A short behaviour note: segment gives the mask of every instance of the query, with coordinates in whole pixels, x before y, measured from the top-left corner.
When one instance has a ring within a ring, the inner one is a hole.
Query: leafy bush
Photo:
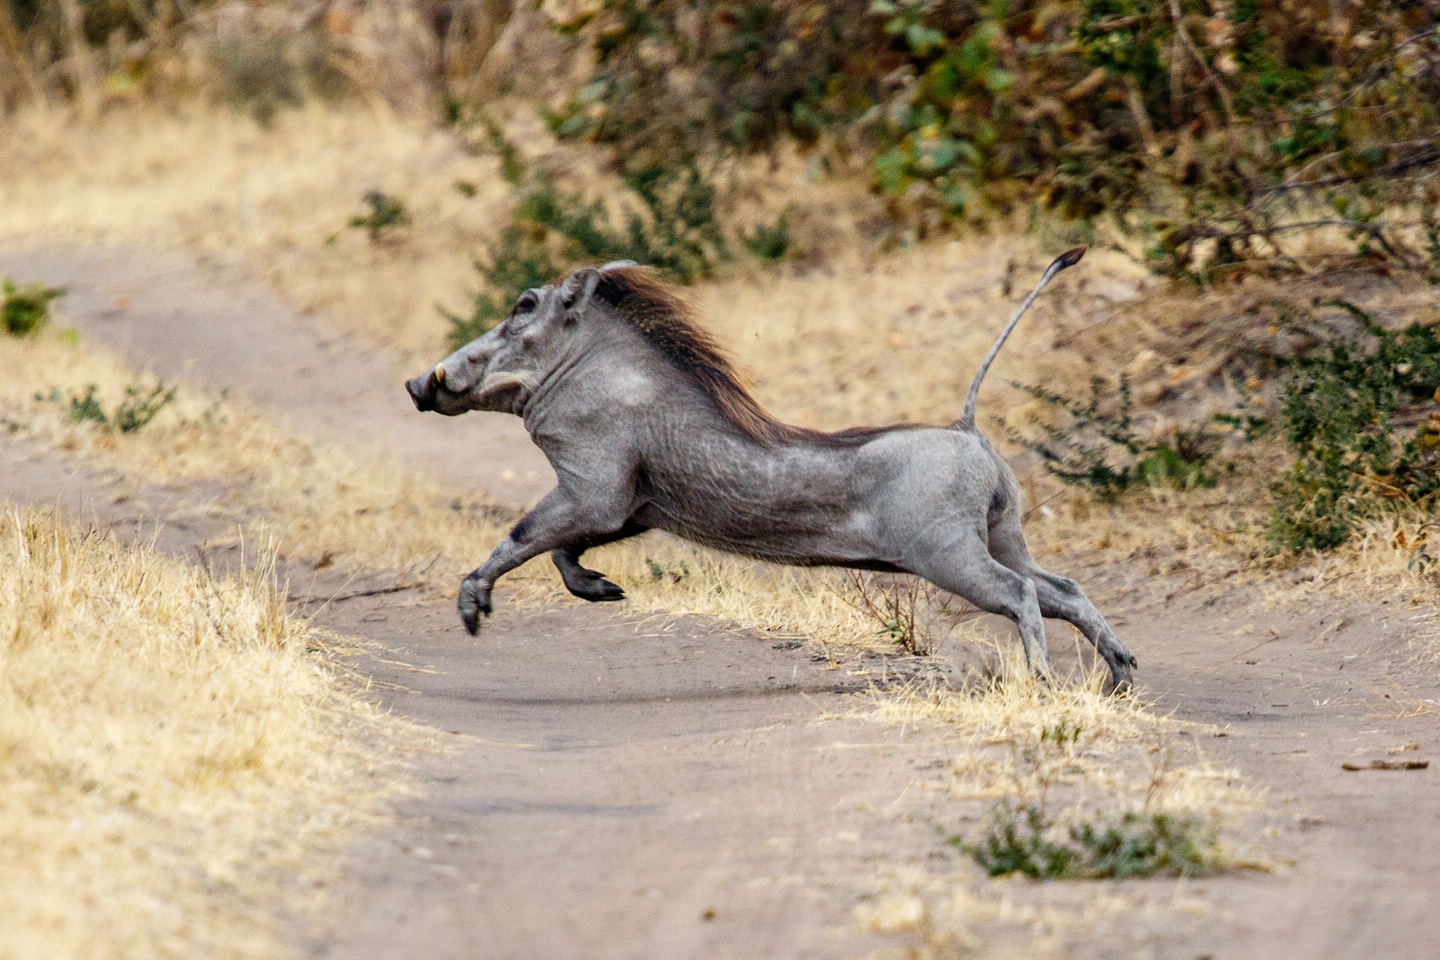
[[[51,288],[39,283],[19,284],[6,277],[0,284],[3,299],[0,303],[0,319],[7,333],[16,336],[34,335],[49,323],[51,304],[66,293],[63,289]]]
[[[629,166],[619,172],[624,190],[608,203],[562,187],[555,180],[527,169],[515,148],[492,121],[482,116],[481,121],[491,149],[499,156],[504,178],[521,189],[512,222],[474,264],[483,281],[466,316],[442,310],[451,323],[449,342],[457,347],[481,335],[503,320],[515,300],[525,290],[551,282],[568,269],[617,260],[631,260],[656,268],[673,282],[690,283],[710,275],[730,254],[730,244],[717,219],[717,189],[693,161],[658,167]],[[783,257],[792,244],[785,216],[774,225],[760,225],[740,240],[758,256]]]
[[[954,836],[949,842],[972,857],[991,877],[1019,873],[1037,880],[1072,879],[1121,879],[1159,875],[1196,876],[1216,871],[1225,862],[1212,826],[1198,818],[1151,811],[1128,811],[1120,815],[1102,814],[1092,821],[1076,821],[1061,829],[1036,806],[1022,803],[1017,807],[1004,800],[993,809],[980,842],[973,844]]]
[[[99,396],[99,387],[90,383],[82,393],[62,394],[58,387],[46,395],[37,393],[37,399],[43,399],[63,406],[71,420],[77,423],[93,423],[106,430],[123,434],[137,432],[151,423],[159,413],[175,399],[177,388],[168,387],[162,381],[148,387],[133,383],[125,387],[123,398],[108,412]]]
[[[744,0],[719,4],[652,0],[602,0],[577,17],[555,24],[590,48],[597,66],[593,74],[549,120],[556,134],[615,144],[647,166],[666,165],[714,147],[743,152],[768,148],[783,134],[811,142],[836,119],[853,114],[862,104],[852,98],[856,80],[864,87],[867,78],[851,76],[874,66],[865,59],[875,31],[867,12],[868,0],[831,0],[811,3]]]
[[[233,106],[247,110],[261,123],[268,123],[281,109],[297,107],[311,94],[332,100],[348,89],[349,81],[343,70],[333,61],[328,35],[321,32],[287,32],[276,33],[239,33],[214,39],[207,47],[208,58],[223,97]]]
[[[482,287],[473,297],[468,316],[440,309],[451,325],[447,340],[454,349],[481,336],[505,319],[512,305],[525,290],[542,286],[554,280],[561,272],[543,233],[523,225],[511,225],[502,231],[498,240],[473,265],[482,279]]]
[[[1397,505],[1432,507],[1440,490],[1440,414],[1431,412],[1411,431],[1396,426],[1396,413],[1433,399],[1440,403],[1440,342],[1434,325],[1413,324],[1395,333],[1378,326],[1369,315],[1355,311],[1365,323],[1364,342],[1340,340],[1315,355],[1295,360],[1283,392],[1282,415],[1284,435],[1297,459],[1279,484],[1269,532],[1272,543],[1286,550],[1329,549],[1346,542],[1361,519]]]
[[[782,215],[774,224],[756,224],[752,230],[741,233],[740,239],[745,248],[758,260],[772,262],[782,260],[794,250],[794,238],[790,230],[788,213]]]
[[[627,259],[655,267],[673,281],[687,283],[708,276],[729,251],[715,216],[713,188],[693,165],[676,170],[648,170],[626,176],[626,209],[617,219],[602,200],[589,200],[540,177],[524,189],[511,225],[474,265],[482,278],[482,288],[474,296],[468,317],[444,312],[451,323],[450,343],[457,347],[483,334],[505,318],[512,304],[524,290],[551,282],[566,270],[584,265]]]
[[[1112,397],[1104,380],[1093,378],[1089,398],[1082,402],[1040,387],[1014,383],[1016,387],[1051,406],[1062,418],[1059,426],[1033,415],[1028,422],[1045,437],[1034,441],[1007,427],[1008,436],[1040,456],[1049,472],[1067,484],[1086,487],[1109,500],[1138,484],[1157,485],[1183,490],[1214,486],[1218,478],[1212,466],[1217,447],[1216,439],[1202,429],[1180,429],[1163,438],[1144,438],[1136,431],[1132,416],[1133,403],[1128,379],[1122,374]]]
[[[786,134],[807,143],[828,132],[837,152],[867,163],[874,188],[922,230],[1036,203],[1075,219],[1111,216],[1146,245],[1153,267],[1166,274],[1206,279],[1247,270],[1295,270],[1307,256],[1289,241],[1296,234],[1327,227],[1345,242],[1348,260],[1429,270],[1440,281],[1440,181],[1432,175],[1440,162],[1440,10],[1399,0],[1347,5],[1343,19],[1323,5],[1208,4],[1195,0],[1019,0],[1004,4],[901,0],[725,3],[601,0],[580,17],[557,25],[591,50],[596,70],[551,120],[557,133],[611,144],[654,165],[705,153],[765,150]]]

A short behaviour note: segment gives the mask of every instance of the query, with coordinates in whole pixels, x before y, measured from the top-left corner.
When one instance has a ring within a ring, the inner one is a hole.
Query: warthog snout
[[[434,370],[405,382],[406,389],[417,409],[422,412],[435,410],[435,399],[439,384]]]

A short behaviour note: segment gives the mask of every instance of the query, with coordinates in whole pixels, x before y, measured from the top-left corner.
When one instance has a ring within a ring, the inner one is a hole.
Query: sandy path
[[[810,957],[858,955],[876,939],[837,934],[880,864],[922,863],[939,853],[933,828],[906,818],[906,787],[945,750],[931,739],[849,722],[810,723],[820,712],[846,705],[845,675],[756,639],[688,621],[663,629],[596,608],[566,605],[535,616],[504,611],[472,642],[455,625],[449,604],[423,604],[403,594],[331,604],[321,618],[341,630],[377,640],[392,652],[373,666],[384,700],[455,737],[455,751],[425,761],[428,794],[402,805],[395,827],[357,854],[355,888],[342,897],[337,933],[303,944],[316,957]],[[1183,927],[1136,918],[1122,930],[1069,944],[1072,956],[1416,958],[1440,956],[1440,770],[1346,773],[1340,763],[1384,758],[1388,747],[1417,743],[1406,756],[1429,760],[1440,748],[1437,671],[1416,666],[1407,647],[1418,614],[1401,603],[1351,608],[1333,597],[1270,610],[1250,586],[1161,580],[1098,561],[1090,569],[1065,565],[1100,600],[1141,660],[1141,688],[1187,718],[1219,724],[1229,733],[1203,747],[1268,790],[1265,851],[1294,863],[1274,874],[1230,874],[1184,886],[1215,911]],[[52,251],[0,255],[0,272],[72,286],[68,310],[84,331],[159,372],[237,387],[318,437],[354,440],[351,420],[371,425],[366,441],[458,482],[502,482],[509,500],[528,500],[542,484],[539,472],[509,465],[524,436],[498,439],[501,426],[417,417],[406,407],[392,362],[338,340],[225,271],[178,258]],[[0,444],[0,494],[51,498],[64,470]],[[83,478],[73,499],[104,517],[118,514]],[[119,507],[121,516],[166,515],[164,493]],[[1162,900],[1175,894],[1173,881],[1125,885],[1127,895]],[[462,428],[481,455],[457,467],[450,443]],[[179,538],[201,536],[205,522],[178,514]],[[323,357],[325,391],[317,391],[314,356]]]
[[[339,333],[316,319],[299,316],[271,293],[246,279],[241,268],[180,253],[157,253],[124,248],[0,250],[0,274],[66,288],[63,315],[86,339],[116,349],[133,367],[167,379],[194,382],[211,391],[229,390],[274,413],[298,431],[314,438],[403,458],[416,468],[463,487],[484,488],[503,501],[524,507],[553,486],[553,473],[515,416],[482,413],[447,422],[446,418],[416,416],[403,391],[403,380],[419,371],[405,369],[398,357],[355,336]]]

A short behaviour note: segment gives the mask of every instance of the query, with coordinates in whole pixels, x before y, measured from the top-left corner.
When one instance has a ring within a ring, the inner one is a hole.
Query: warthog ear
[[[588,267],[576,271],[564,280],[560,289],[561,304],[566,312],[566,321],[572,321],[583,310],[594,293],[602,278],[602,270]]]

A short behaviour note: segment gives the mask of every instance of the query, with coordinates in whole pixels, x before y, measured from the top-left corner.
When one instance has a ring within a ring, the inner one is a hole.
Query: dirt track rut
[[[454,736],[454,749],[424,760],[425,795],[401,804],[395,824],[358,851],[334,932],[301,944],[315,957],[852,957],[887,941],[848,931],[852,908],[881,864],[922,864],[936,853],[935,831],[902,800],[918,769],[945,753],[934,738],[845,721],[811,722],[850,703],[845,672],[700,621],[636,622],[612,611],[566,604],[536,615],[500,612],[476,641],[459,631],[451,607],[401,594],[328,605],[321,620],[390,651],[371,665],[382,701]],[[1206,749],[1267,789],[1268,847],[1294,864],[1274,874],[1230,874],[1185,886],[1215,909],[1193,925],[1130,929],[1068,945],[1073,956],[1413,958],[1440,956],[1440,769],[1402,773],[1342,771],[1341,762],[1384,757],[1388,747],[1414,742],[1421,760],[1438,751],[1436,671],[1417,669],[1406,648],[1415,615],[1397,597],[1392,609],[1351,608],[1339,597],[1272,611],[1241,586],[1162,582],[1098,561],[1090,570],[1069,568],[1105,606],[1141,660],[1141,687],[1183,716],[1226,728]],[[83,331],[160,374],[236,388],[316,437],[378,446],[451,481],[490,487],[512,502],[530,501],[547,480],[512,423],[415,417],[404,402],[394,361],[290,313],[231,267],[198,264],[182,255],[49,250],[0,254],[0,272],[69,286],[68,313]],[[68,505],[111,519],[170,519],[177,544],[206,536],[205,520],[168,512],[164,493],[116,507],[93,478],[75,477],[53,462],[0,443],[0,496],[49,500],[69,481]],[[1174,886],[1152,881],[1127,888],[1163,900]]]

